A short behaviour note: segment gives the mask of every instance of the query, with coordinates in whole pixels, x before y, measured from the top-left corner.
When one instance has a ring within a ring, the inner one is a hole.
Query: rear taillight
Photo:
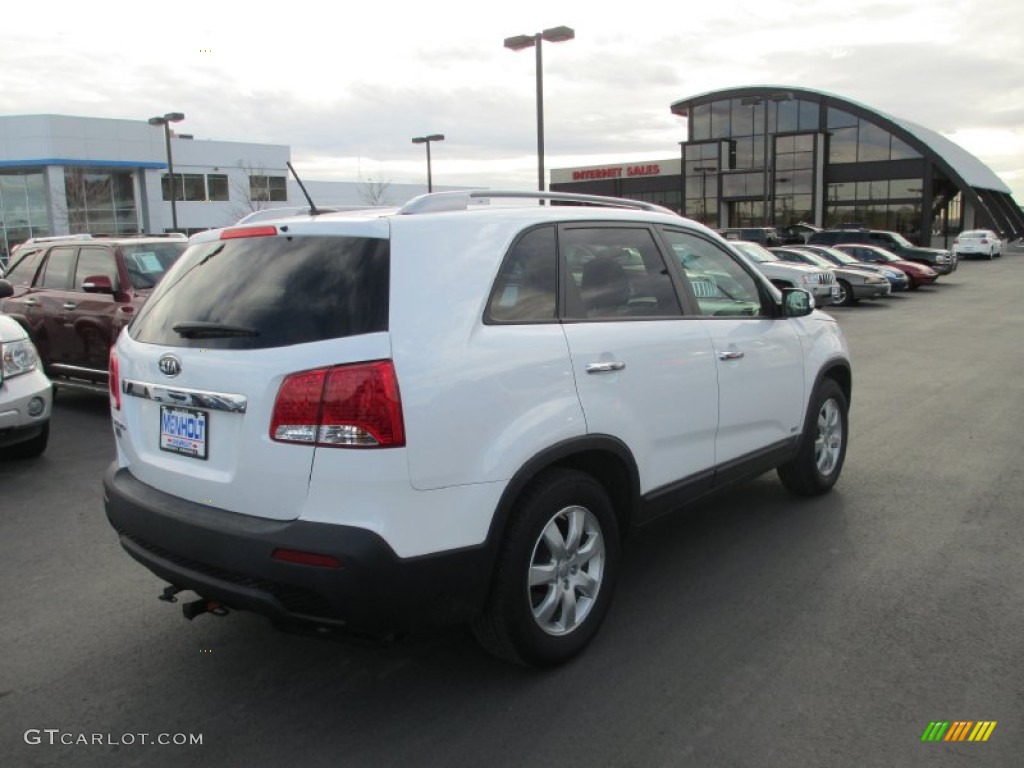
[[[332,447],[372,448],[377,447],[399,447],[405,445],[404,425],[397,379],[392,361],[376,361],[368,363],[340,366],[296,373],[287,377],[282,384],[276,400],[270,427],[270,438],[276,441]]]
[[[109,355],[108,370],[108,386],[109,390],[111,407],[116,410],[121,410],[121,404],[119,378],[119,364],[117,352],[115,347],[111,347]]]

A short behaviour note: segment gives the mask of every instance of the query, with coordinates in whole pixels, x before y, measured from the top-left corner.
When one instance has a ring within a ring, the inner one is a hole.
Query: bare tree
[[[230,224],[251,213],[269,208],[268,198],[263,189],[254,189],[251,181],[253,176],[264,177],[268,176],[266,168],[251,165],[240,159],[237,164],[244,174],[242,177],[232,176],[230,183],[230,192],[229,197],[233,203],[230,210]]]
[[[390,201],[388,195],[391,185],[391,181],[376,181],[371,178],[364,180],[360,180],[357,190],[357,193],[361,201],[371,206],[380,206],[389,205]]]

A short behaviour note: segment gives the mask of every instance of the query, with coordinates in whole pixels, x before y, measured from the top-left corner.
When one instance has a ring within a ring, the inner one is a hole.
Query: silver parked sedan
[[[851,266],[839,266],[820,255],[797,246],[791,246],[768,249],[782,260],[787,262],[815,266],[825,269],[829,269],[834,273],[840,294],[834,303],[838,305],[849,306],[862,299],[870,299],[888,296],[891,291],[890,283],[886,278],[873,271]]]

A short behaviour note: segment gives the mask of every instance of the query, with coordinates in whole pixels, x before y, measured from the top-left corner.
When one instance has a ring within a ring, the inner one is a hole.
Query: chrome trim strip
[[[122,383],[122,390],[125,395],[176,405],[237,413],[245,413],[247,409],[247,397],[236,394],[210,392],[155,384],[124,379]]]

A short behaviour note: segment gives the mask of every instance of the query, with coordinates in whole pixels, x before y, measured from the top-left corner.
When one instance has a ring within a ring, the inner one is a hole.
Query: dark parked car
[[[853,256],[863,262],[893,267],[905,272],[910,282],[909,290],[915,290],[921,286],[934,283],[938,277],[938,272],[920,263],[903,259],[883,248],[871,245],[851,244],[838,244],[835,248]]]
[[[783,244],[783,238],[774,227],[745,227],[743,228],[726,228],[718,230],[721,235],[729,240],[739,240],[757,243],[763,247],[769,247]]]
[[[949,274],[957,268],[957,259],[950,251],[938,249],[915,246],[900,234],[892,231],[867,229],[830,229],[811,234],[808,239],[809,244],[829,245],[848,244],[860,244],[871,245],[885,249],[902,259],[919,263],[929,266],[940,275]]]
[[[811,234],[822,231],[822,228],[803,222],[777,228],[783,240],[783,244],[802,244],[806,243]]]
[[[6,278],[13,286],[13,295],[0,301],[0,310],[17,320],[27,331],[38,351],[47,373],[55,385],[106,392],[108,354],[121,329],[129,322],[167,270],[187,248],[187,240],[183,234],[106,237],[85,235],[42,238],[26,242],[16,250]]]

